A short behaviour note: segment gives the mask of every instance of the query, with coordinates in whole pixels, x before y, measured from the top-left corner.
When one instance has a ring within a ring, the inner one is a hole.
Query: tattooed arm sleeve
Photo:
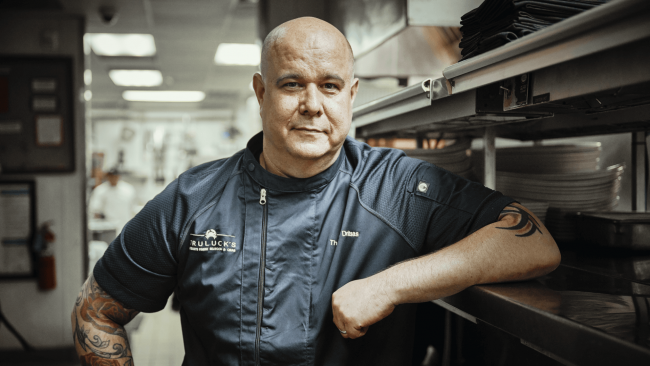
[[[130,347],[124,327],[130,321],[139,313],[135,310],[129,309],[113,298],[101,288],[95,280],[92,274],[84,284],[78,296],[71,316],[72,320],[73,340],[82,365],[105,366],[134,366]]]

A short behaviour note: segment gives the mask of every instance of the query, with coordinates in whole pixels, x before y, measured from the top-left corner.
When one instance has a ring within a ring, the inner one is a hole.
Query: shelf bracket
[[[483,184],[488,188],[496,190],[496,154],[495,141],[496,135],[494,127],[487,127],[484,131],[483,139],[484,159],[484,180]]]

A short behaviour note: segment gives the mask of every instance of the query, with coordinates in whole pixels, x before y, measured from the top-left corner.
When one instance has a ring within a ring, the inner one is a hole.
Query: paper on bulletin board
[[[61,116],[53,115],[41,115],[36,117],[36,141],[38,146],[60,146],[63,141],[63,129]]]
[[[29,241],[31,237],[31,213],[31,185],[17,183],[15,184],[2,184],[0,187],[0,275],[28,275],[32,273],[32,263],[31,259]]]
[[[52,93],[56,91],[57,87],[57,80],[50,78],[38,78],[32,80],[32,91],[36,93]]]

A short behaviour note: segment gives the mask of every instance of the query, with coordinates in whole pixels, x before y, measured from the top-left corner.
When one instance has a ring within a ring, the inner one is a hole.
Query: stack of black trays
[[[523,0],[485,0],[478,8],[474,9],[461,17],[461,30],[463,37],[460,43],[462,57],[461,61],[491,50],[508,43],[594,7],[607,2],[607,0],[537,0],[533,1]]]

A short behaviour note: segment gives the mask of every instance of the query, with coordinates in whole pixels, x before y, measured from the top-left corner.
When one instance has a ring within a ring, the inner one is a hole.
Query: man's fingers
[[[354,327],[347,324],[340,320],[341,319],[334,318],[333,321],[336,327],[343,338],[347,338],[354,339],[364,336],[368,330],[368,327]]]
[[[342,337],[353,339],[364,336],[368,330],[368,327],[388,315],[392,309],[386,314],[385,305],[377,301],[377,297],[374,290],[370,291],[366,285],[365,280],[355,280],[345,285],[332,294],[332,301],[333,321],[341,334]]]
[[[368,327],[361,327],[358,329],[353,327],[349,330],[347,330],[348,334],[347,334],[349,338],[354,339],[361,337],[365,335],[368,329]]]
[[[348,338],[348,335],[345,324],[341,321],[335,316],[333,319],[334,324],[340,333],[342,337],[347,338]]]
[[[355,327],[351,326],[347,323],[345,323],[336,318],[335,317],[334,323],[343,338],[347,338],[354,339],[364,336],[368,330],[368,327]]]

